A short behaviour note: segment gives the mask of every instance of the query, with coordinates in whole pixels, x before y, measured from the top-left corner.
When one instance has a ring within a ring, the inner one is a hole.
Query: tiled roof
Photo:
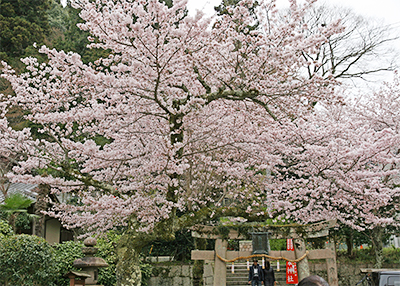
[[[12,183],[8,186],[8,192],[7,190],[8,195],[12,194],[19,193],[32,200],[35,202],[38,194],[35,192],[35,188],[39,186],[35,184],[13,183]],[[4,201],[4,196],[1,191],[0,194],[0,203],[1,205]]]

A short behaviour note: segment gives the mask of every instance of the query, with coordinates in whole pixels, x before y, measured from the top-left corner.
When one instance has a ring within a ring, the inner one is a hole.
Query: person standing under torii
[[[253,286],[259,286],[264,284],[263,281],[264,279],[263,274],[263,270],[261,266],[259,265],[258,264],[258,260],[256,259],[253,260],[253,265],[250,267],[249,274],[248,284],[250,284]]]
[[[267,286],[275,286],[277,282],[275,279],[274,271],[269,261],[266,261],[265,269],[263,269],[263,277],[264,285]]]

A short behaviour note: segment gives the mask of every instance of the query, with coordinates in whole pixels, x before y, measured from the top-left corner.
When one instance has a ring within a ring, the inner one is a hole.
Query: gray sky
[[[352,9],[355,13],[368,18],[373,18],[377,20],[381,20],[384,25],[388,25],[388,28],[393,28],[396,34],[400,35],[400,0],[318,0],[317,3],[326,4],[334,6],[340,6]],[[211,15],[214,13],[214,6],[218,6],[223,0],[188,0],[188,5],[189,13],[193,15],[197,9],[203,10],[206,14]],[[284,8],[289,6],[289,0],[277,0],[277,4],[278,8]],[[387,73],[380,76],[375,76],[374,80],[377,84],[383,80],[390,80],[391,78],[387,78]],[[392,43],[392,47],[400,53],[400,39],[399,39]],[[366,83],[362,80],[362,85],[368,86],[367,88],[371,87],[371,83]],[[302,2],[304,0],[297,0],[298,2]],[[399,67],[400,63],[398,63]]]
[[[367,17],[372,17],[384,20],[386,24],[396,24],[400,27],[400,0],[319,0],[318,4],[319,3],[324,3],[352,8],[356,12]],[[192,14],[197,9],[203,9],[208,14],[214,13],[213,7],[219,5],[221,2],[221,0],[188,0],[188,8]],[[278,0],[278,7],[283,7],[288,6],[288,0]]]

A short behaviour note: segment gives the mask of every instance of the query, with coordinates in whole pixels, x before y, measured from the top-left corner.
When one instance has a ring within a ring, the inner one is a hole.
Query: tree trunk
[[[14,235],[15,234],[17,234],[16,220],[16,216],[17,214],[15,213],[13,213],[9,215],[8,220],[9,225],[12,227]]]
[[[116,266],[116,274],[117,286],[141,286],[141,281],[142,277],[141,273],[139,256],[142,248],[142,243],[138,242],[140,241],[139,236],[132,233],[128,232],[121,237],[118,243],[117,248],[117,252],[118,262]]]
[[[377,268],[382,268],[383,260],[383,236],[384,230],[382,227],[378,226],[371,230],[371,239],[375,256],[375,263],[374,267]]]
[[[353,257],[354,255],[354,246],[353,231],[351,231],[353,230],[349,231],[348,235],[346,235],[346,239],[345,237],[347,248],[347,256],[349,257]]]
[[[44,238],[44,233],[45,215],[41,212],[47,210],[48,204],[46,200],[47,195],[50,193],[50,189],[48,185],[40,185],[38,189],[38,195],[36,201],[34,211],[35,209],[35,215],[37,215],[37,217],[33,219],[35,220],[33,232],[34,235]]]
[[[149,240],[145,238],[145,234],[134,233],[129,231],[121,237],[117,249],[118,262],[116,266],[117,286],[141,286],[141,272],[139,264],[140,262],[139,257],[141,250]],[[171,210],[168,218],[160,221],[154,230],[153,235],[161,237],[166,240],[174,239],[175,231],[175,227],[176,207],[174,206]],[[171,125],[170,130],[170,139],[172,145],[183,142],[183,133],[181,129],[183,124],[183,114],[179,113],[175,114],[169,114],[169,121]],[[178,197],[177,193],[178,187],[172,184],[168,188],[166,196],[166,200],[174,204],[178,202]],[[183,148],[180,148],[174,155],[174,159],[178,161],[182,158]],[[172,180],[180,180],[180,174],[174,172],[167,175]],[[175,101],[176,106],[180,104]]]

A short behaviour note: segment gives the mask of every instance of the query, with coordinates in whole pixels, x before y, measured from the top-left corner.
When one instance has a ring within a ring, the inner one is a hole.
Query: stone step
[[[226,263],[227,275],[226,286],[243,286],[248,285],[248,276],[247,263],[245,262],[236,262],[234,265],[234,273],[231,272],[231,263]],[[276,271],[276,263],[274,263],[275,277],[279,284],[277,285],[284,286],[293,286],[293,283],[292,285],[286,284],[286,264],[281,262],[280,266],[280,271]]]

